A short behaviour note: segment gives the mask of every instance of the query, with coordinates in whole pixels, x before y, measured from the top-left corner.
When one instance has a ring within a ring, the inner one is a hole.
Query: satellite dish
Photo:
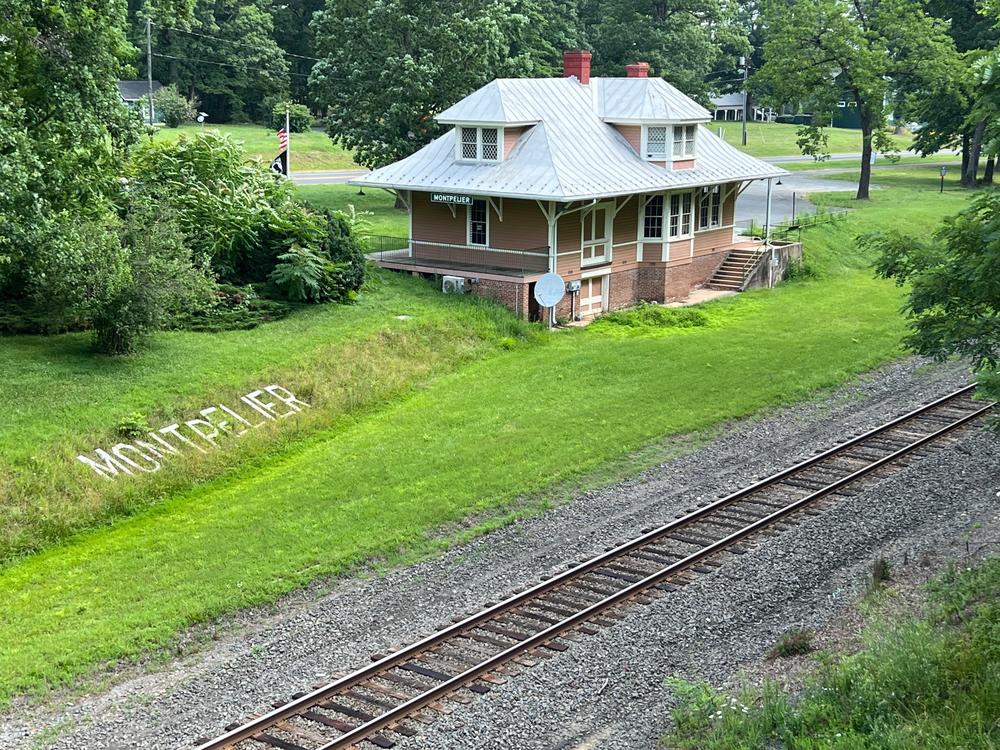
[[[538,279],[535,285],[534,296],[535,300],[543,307],[553,307],[562,299],[565,294],[565,283],[562,277],[555,273],[546,273]]]

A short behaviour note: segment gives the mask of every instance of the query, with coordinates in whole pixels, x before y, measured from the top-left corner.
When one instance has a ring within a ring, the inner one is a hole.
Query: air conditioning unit
[[[446,294],[461,294],[466,292],[466,280],[464,277],[454,276],[444,276],[442,280],[442,291]]]

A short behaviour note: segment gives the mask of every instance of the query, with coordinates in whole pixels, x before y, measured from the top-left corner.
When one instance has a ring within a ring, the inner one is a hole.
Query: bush
[[[154,110],[159,113],[167,127],[176,128],[185,123],[194,121],[197,112],[198,100],[190,101],[179,93],[175,85],[171,85],[163,87],[153,95]]]
[[[288,100],[276,102],[270,110],[270,123],[272,128],[276,130],[284,127],[286,119],[285,115],[287,107],[289,115],[288,119],[291,132],[296,133],[305,132],[311,128],[314,118],[309,108],[305,105]]]
[[[598,318],[590,327],[632,329],[636,331],[671,328],[685,328],[707,326],[708,318],[702,311],[691,308],[670,308],[655,304],[644,302],[635,307],[606,314]]]
[[[340,295],[332,298],[344,302],[362,287],[366,279],[367,260],[365,252],[352,228],[352,215],[357,222],[356,214],[347,214],[327,210],[324,214],[326,221],[326,232],[322,247],[329,259],[340,268],[341,280],[339,285],[342,290]]]
[[[803,629],[795,628],[784,633],[768,654],[773,658],[783,658],[810,653],[814,650],[812,642],[813,635],[810,631]]]

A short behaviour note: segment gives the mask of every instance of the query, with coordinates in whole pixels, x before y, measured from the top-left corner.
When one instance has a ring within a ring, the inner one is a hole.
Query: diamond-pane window
[[[498,158],[498,130],[495,128],[484,128],[481,130],[482,148],[482,154],[481,158],[484,160],[496,161]]]
[[[649,126],[647,130],[646,159],[665,160],[667,153],[667,128],[664,126]]]
[[[478,128],[461,128],[461,154],[463,159],[476,159],[478,147]]]

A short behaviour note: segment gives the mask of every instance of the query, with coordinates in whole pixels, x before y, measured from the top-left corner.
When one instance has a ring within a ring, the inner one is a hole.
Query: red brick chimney
[[[626,68],[627,78],[647,78],[650,68],[650,64],[646,62],[637,62],[632,64],[628,64]]]
[[[581,84],[586,85],[590,83],[590,75],[592,55],[591,52],[584,50],[571,50],[564,52],[563,56],[565,77],[575,76]]]

